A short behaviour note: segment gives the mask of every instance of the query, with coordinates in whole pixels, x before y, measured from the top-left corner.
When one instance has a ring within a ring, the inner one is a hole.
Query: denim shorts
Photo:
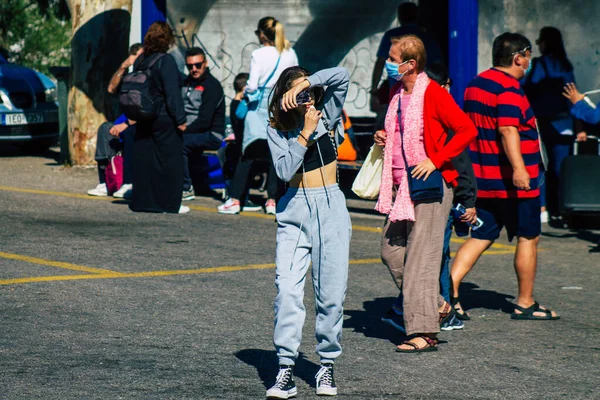
[[[483,240],[496,240],[500,235],[501,228],[506,227],[507,234],[510,242],[515,237],[521,237],[534,238],[540,235],[541,231],[540,204],[540,197],[533,198],[509,199],[489,198],[477,199],[476,203],[477,215],[483,222],[483,226],[478,229],[471,231],[471,237]]]

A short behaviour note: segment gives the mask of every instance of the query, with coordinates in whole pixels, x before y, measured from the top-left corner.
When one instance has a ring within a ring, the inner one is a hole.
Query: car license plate
[[[5,114],[4,119],[4,125],[16,125],[35,124],[44,122],[44,113],[13,113],[11,114]]]

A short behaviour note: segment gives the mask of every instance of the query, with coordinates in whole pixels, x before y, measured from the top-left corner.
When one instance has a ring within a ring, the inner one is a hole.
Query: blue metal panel
[[[450,76],[453,82],[451,92],[458,104],[462,107],[463,103],[464,90],[468,84],[477,74],[478,44],[478,0],[449,0],[449,8],[448,12],[449,20],[449,70]]]
[[[146,33],[148,29],[151,24],[157,21],[166,21],[166,0],[141,0],[141,21],[142,39],[144,38]]]

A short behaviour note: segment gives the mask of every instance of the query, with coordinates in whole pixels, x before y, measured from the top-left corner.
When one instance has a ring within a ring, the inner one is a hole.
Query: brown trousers
[[[444,300],[439,291],[439,281],[445,229],[452,202],[453,194],[452,189],[445,185],[443,198],[441,202],[435,202],[423,201],[415,204],[415,221],[398,221],[393,223],[386,219],[383,230],[381,244],[381,255],[383,263],[387,266],[396,284],[403,294],[404,321],[407,335],[418,333],[435,333],[440,331],[438,308],[444,304]]]

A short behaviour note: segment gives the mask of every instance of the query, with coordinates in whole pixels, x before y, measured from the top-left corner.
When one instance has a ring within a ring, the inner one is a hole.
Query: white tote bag
[[[371,148],[352,186],[352,190],[355,194],[364,199],[376,199],[379,194],[382,175],[383,161],[383,147],[374,144]]]

